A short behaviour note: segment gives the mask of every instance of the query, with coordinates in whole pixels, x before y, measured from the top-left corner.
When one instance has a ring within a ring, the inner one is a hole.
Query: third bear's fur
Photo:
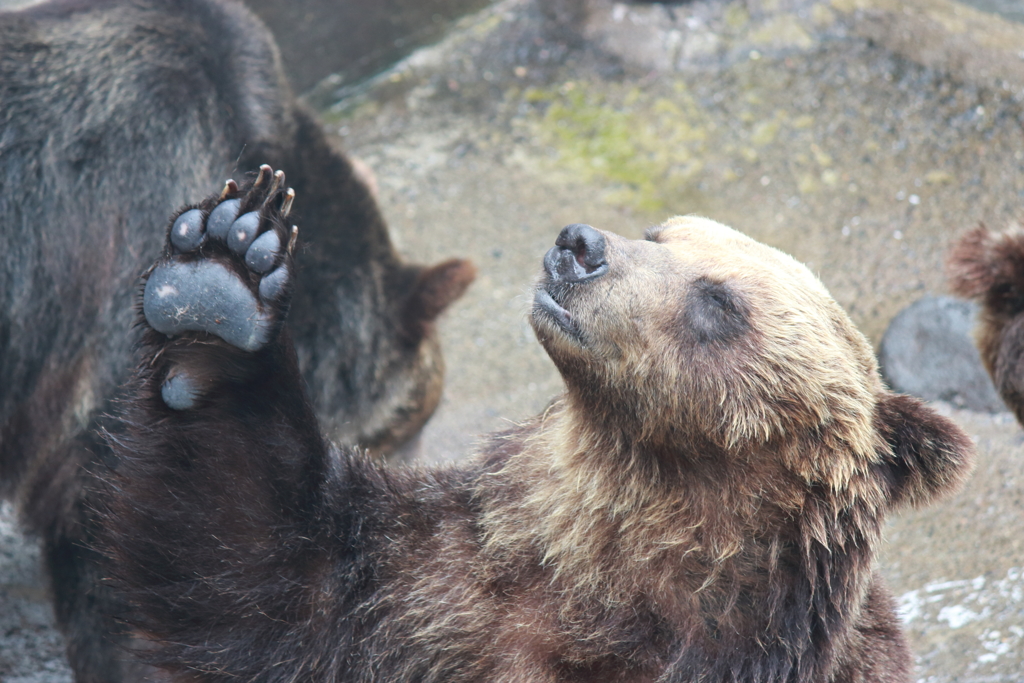
[[[289,91],[270,32],[239,3],[228,0],[55,0],[0,14],[0,494],[15,501],[26,528],[42,537],[44,558],[52,579],[58,621],[68,637],[69,656],[78,681],[116,681],[122,677],[119,652],[104,613],[118,607],[98,581],[103,574],[91,549],[97,527],[90,513],[92,473],[113,461],[97,431],[133,365],[132,303],[141,273],[161,250],[167,216],[180,205],[219,189],[230,176],[240,181],[264,161],[288,168],[290,183],[305,199],[294,217],[303,227],[305,249],[297,257],[302,274],[289,323],[310,397],[324,425],[339,441],[387,453],[415,434],[438,402],[443,367],[431,321],[473,278],[469,264],[456,260],[430,268],[406,263],[395,253],[375,200],[349,162]]]
[[[1001,232],[994,232],[982,224],[964,233],[950,251],[947,266],[951,287],[955,294],[981,303],[981,313],[976,339],[982,360],[1001,397],[1020,423],[1024,426],[1024,227],[1015,223]]]
[[[581,225],[566,227],[545,259],[531,317],[537,336],[565,379],[565,391],[542,414],[488,440],[475,456],[455,466],[392,472],[324,441],[302,387],[287,332],[251,354],[200,334],[169,339],[150,330],[132,392],[110,441],[119,460],[107,512],[112,568],[138,608],[136,628],[152,642],[147,658],[182,681],[415,681],[835,683],[910,681],[912,665],[891,597],[874,562],[887,515],[903,507],[924,504],[956,489],[969,472],[973,446],[959,427],[918,401],[885,389],[870,346],[816,278],[795,260],[708,219],[678,217],[636,241]],[[172,410],[161,400],[161,384],[176,371],[202,376],[206,392],[194,409]]]

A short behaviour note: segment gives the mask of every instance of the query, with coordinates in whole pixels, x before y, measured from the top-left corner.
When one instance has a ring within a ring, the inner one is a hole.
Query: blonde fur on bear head
[[[606,232],[609,271],[605,276],[568,294],[566,304],[581,333],[577,340],[535,317],[537,334],[567,381],[567,402],[581,413],[576,424],[594,422],[594,429],[605,434],[613,425],[626,439],[667,446],[705,441],[734,454],[807,436],[833,453],[838,450],[869,462],[879,448],[872,423],[874,396],[882,390],[871,348],[817,278],[793,258],[706,217],[677,217],[648,232],[647,240],[628,240]],[[852,473],[834,460],[827,464],[830,477],[847,480]],[[804,454],[793,465],[810,477],[819,467]]]

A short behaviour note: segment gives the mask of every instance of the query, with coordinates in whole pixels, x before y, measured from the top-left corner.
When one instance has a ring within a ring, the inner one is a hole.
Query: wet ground
[[[793,0],[703,1],[671,5],[509,0],[462,21],[445,41],[414,56],[324,112],[330,127],[377,172],[381,199],[399,249],[419,261],[469,255],[480,268],[480,280],[441,324],[449,370],[444,402],[424,433],[421,457],[429,462],[459,458],[471,448],[476,436],[539,411],[562,385],[526,323],[532,280],[561,226],[581,221],[632,237],[674,213],[700,213],[721,220],[808,263],[876,344],[893,314],[925,293],[944,293],[942,258],[955,234],[981,220],[999,227],[1020,211],[1024,198],[1024,25],[1012,21],[1017,4],[1003,2],[1003,17],[945,0]],[[966,428],[979,445],[979,469],[964,492],[943,504],[903,515],[890,525],[882,567],[902,605],[923,681],[1024,681],[1024,433],[1008,413],[989,415],[938,406]],[[9,527],[0,529],[0,679],[21,682],[67,680],[50,669],[56,641],[48,627],[32,552]],[[977,0],[976,5],[996,10],[995,0]]]

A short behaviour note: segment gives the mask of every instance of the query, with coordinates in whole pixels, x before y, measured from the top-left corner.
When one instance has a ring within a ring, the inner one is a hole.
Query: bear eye
[[[1002,282],[993,286],[990,295],[990,300],[999,302],[1001,308],[1013,314],[1017,313],[1024,310],[1024,300],[1019,289],[1014,284]]]
[[[742,300],[727,284],[704,278],[700,278],[694,282],[686,297],[683,320],[684,328],[701,344],[732,341],[746,333],[750,327],[746,308]]]
[[[721,286],[712,286],[705,289],[705,295],[710,301],[726,311],[731,312],[735,312],[735,306],[729,293]]]

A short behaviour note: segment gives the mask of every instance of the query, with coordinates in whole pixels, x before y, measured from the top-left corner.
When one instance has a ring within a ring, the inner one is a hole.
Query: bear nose
[[[604,235],[589,225],[581,224],[574,224],[564,227],[556,240],[556,246],[547,252],[544,259],[544,267],[554,282],[576,282],[597,277],[604,274],[609,268],[605,259],[606,241]]]

